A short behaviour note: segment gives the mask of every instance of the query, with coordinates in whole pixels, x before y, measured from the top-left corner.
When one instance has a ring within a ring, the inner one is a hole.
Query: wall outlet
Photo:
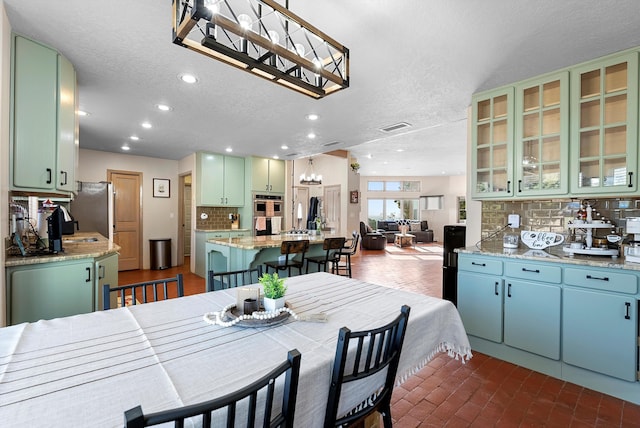
[[[520,226],[520,216],[517,214],[509,214],[508,217],[508,224],[509,222],[511,228],[519,228]]]

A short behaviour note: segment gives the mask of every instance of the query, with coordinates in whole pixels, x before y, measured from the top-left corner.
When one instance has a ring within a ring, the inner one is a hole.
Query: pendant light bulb
[[[274,45],[279,43],[280,39],[279,33],[278,32],[273,30],[269,30],[268,33],[269,38]]]
[[[204,0],[204,3],[205,7],[211,11],[213,15],[218,14],[220,10],[219,7],[218,0]]]
[[[299,56],[304,57],[306,52],[305,46],[299,43],[298,43],[296,44],[295,45],[295,50]]]
[[[251,29],[253,23],[251,17],[248,15],[244,14],[240,14],[237,18],[239,24],[242,28],[242,29],[246,31]]]

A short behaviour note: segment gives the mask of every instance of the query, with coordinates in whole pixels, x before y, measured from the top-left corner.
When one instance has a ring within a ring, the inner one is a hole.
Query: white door
[[[324,186],[324,199],[323,203],[324,213],[327,228],[331,228],[338,233],[340,229],[341,211],[341,185],[336,185],[334,186]]]

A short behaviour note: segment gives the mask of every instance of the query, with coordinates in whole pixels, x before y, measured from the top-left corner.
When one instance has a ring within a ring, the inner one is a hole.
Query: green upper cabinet
[[[78,123],[76,112],[76,75],[73,66],[67,59],[58,54],[58,101],[57,134],[57,180],[56,185],[57,189],[70,192],[75,191],[75,173],[77,165],[77,149],[76,128]]]
[[[201,206],[220,206],[239,207],[244,206],[245,178],[245,164],[243,158],[222,155],[214,153],[198,152],[196,162],[197,166],[196,175],[197,182],[196,205]]]
[[[38,190],[71,192],[74,188],[77,153],[76,136],[77,123],[76,108],[76,83],[75,72],[71,63],[52,49],[20,36],[14,36],[12,53],[10,133],[12,142],[10,146],[11,190]]]
[[[252,187],[252,191],[266,193],[285,193],[285,163],[281,160],[255,157],[251,157]]]
[[[473,110],[472,137],[472,194],[474,198],[482,199],[489,198],[504,198],[513,196],[513,109],[514,89],[510,87],[474,95],[472,102]]]
[[[569,162],[569,72],[563,72],[519,83],[515,89],[515,157],[514,166],[516,182],[514,188],[515,196],[531,197],[553,195],[566,195],[569,190],[569,172],[567,166]]]
[[[637,191],[638,87],[638,52],[625,54],[590,63],[572,69],[571,88],[571,114],[572,118],[571,131],[572,144],[571,149],[571,192],[575,194],[617,194]]]

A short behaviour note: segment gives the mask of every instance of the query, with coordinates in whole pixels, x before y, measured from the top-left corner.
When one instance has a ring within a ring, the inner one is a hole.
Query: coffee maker
[[[49,253],[57,253],[63,251],[62,242],[63,229],[63,225],[65,220],[64,213],[60,207],[56,207],[49,217],[47,219],[47,228],[49,248]]]
[[[628,244],[625,248],[624,252],[625,260],[629,262],[640,263],[640,217],[627,217],[626,220],[626,232],[628,235],[629,240]]]

